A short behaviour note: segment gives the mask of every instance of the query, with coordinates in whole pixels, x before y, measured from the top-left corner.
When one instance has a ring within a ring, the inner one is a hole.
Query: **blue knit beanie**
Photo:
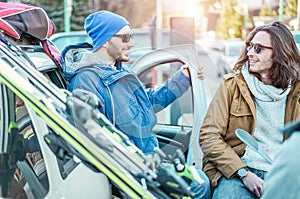
[[[98,12],[91,14],[86,18],[84,27],[87,33],[92,40],[93,48],[94,52],[98,50],[104,43],[110,39],[126,25],[130,25],[128,21],[123,17],[121,16],[108,11],[98,11]]]

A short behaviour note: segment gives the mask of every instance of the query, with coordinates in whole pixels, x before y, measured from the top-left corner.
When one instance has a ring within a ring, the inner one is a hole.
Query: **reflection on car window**
[[[158,113],[157,114],[157,123],[160,124],[175,125],[192,126],[193,117],[192,98],[191,88],[189,88],[187,92],[182,96],[166,108]],[[173,63],[161,64],[146,70],[139,75],[140,80],[145,84],[146,88],[157,88],[160,86],[164,85],[164,82],[178,71],[182,63]]]

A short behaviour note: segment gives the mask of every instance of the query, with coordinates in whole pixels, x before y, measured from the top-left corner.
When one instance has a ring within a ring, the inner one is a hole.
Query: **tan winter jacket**
[[[220,85],[208,109],[207,113],[200,131],[200,143],[203,153],[203,170],[211,181],[212,188],[217,187],[217,182],[221,176],[225,176],[227,179],[233,177],[236,171],[241,168],[246,166],[240,159],[244,152],[246,145],[236,137],[235,132],[236,128],[241,128],[247,131],[253,135],[256,121],[255,109],[255,105],[250,92],[241,73],[237,74],[230,74],[226,76]],[[299,118],[300,120],[300,80],[294,86],[293,84],[287,99],[285,122],[286,124]]]

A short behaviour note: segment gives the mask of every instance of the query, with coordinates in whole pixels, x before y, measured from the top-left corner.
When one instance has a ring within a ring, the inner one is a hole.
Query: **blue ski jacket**
[[[187,91],[190,85],[190,79],[183,74],[180,69],[174,76],[167,80],[164,85],[156,89],[146,89],[143,84],[133,72],[119,62],[116,67],[107,64],[103,64],[103,60],[88,49],[89,45],[87,43],[69,46],[62,52],[63,69],[65,77],[69,81],[68,90],[72,91],[78,88],[93,92],[99,99],[104,107],[100,110],[115,126],[115,127],[125,133],[132,142],[146,154],[153,154],[154,147],[158,147],[158,140],[152,130],[157,121],[156,113],[163,109]]]

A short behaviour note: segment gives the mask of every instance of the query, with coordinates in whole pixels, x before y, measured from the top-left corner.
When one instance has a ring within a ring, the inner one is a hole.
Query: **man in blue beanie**
[[[93,50],[94,52],[98,50],[101,46],[109,40],[118,32],[124,27],[128,25],[129,26],[130,25],[128,21],[124,18],[120,16],[110,12],[106,11],[102,11],[95,13],[88,16],[85,22],[85,29],[88,35],[92,38]],[[127,27],[127,32],[131,35],[131,31]],[[129,40],[126,42],[125,43],[129,43]]]
[[[155,147],[158,147],[158,141],[156,136],[152,130],[157,121],[156,114],[186,92],[190,86],[190,81],[188,68],[185,64],[173,77],[166,81],[165,85],[155,90],[151,89],[145,89],[138,77],[121,63],[129,61],[129,51],[134,45],[132,37],[132,33],[129,22],[123,17],[108,11],[99,11],[88,16],[85,22],[85,29],[87,33],[92,40],[92,46],[86,43],[77,45],[72,45],[65,48],[62,53],[63,66],[65,77],[69,81],[68,90],[72,91],[78,88],[87,90],[95,94],[103,104],[103,108],[100,111],[120,130],[125,133],[132,142],[146,154],[153,154]],[[191,183],[192,190],[196,193],[197,198],[210,198],[210,189],[208,179],[202,171],[198,171],[205,182],[200,185],[196,183]],[[199,77],[204,78],[202,70],[199,70]]]

